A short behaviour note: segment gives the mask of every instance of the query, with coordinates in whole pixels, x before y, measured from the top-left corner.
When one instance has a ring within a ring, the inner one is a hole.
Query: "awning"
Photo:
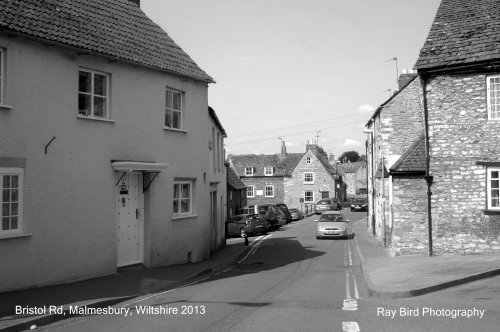
[[[169,165],[167,164],[152,162],[125,161],[112,161],[111,163],[113,170],[117,171],[126,172],[145,172],[158,173],[166,169]]]

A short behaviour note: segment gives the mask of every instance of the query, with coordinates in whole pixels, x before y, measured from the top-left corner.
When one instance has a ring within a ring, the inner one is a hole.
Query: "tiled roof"
[[[18,33],[45,40],[57,44],[64,45],[155,68],[206,82],[213,82],[212,78],[196,65],[194,61],[156,24],[149,19],[141,9],[129,0],[0,0],[0,30]]]
[[[425,138],[423,133],[403,154],[394,164],[394,165],[390,168],[391,172],[426,172],[426,161],[425,142]]]
[[[246,188],[246,186],[241,180],[239,177],[231,167],[227,167],[227,181],[228,185],[232,187],[234,189],[242,189]]]
[[[300,161],[304,154],[302,153],[289,153],[284,158],[279,155],[274,154],[272,155],[258,155],[254,154],[244,155],[230,155],[228,158],[230,163],[234,168],[234,169],[239,176],[245,176],[245,167],[254,167],[254,176],[264,176],[264,167],[274,167],[274,176],[290,176],[290,175]]]
[[[357,172],[357,170],[367,162],[364,161],[360,161],[356,162],[350,162],[339,165],[344,169],[345,173],[353,173]]]
[[[468,64],[495,59],[500,60],[500,0],[442,0],[427,38],[417,60],[416,67],[419,71],[434,68]]]

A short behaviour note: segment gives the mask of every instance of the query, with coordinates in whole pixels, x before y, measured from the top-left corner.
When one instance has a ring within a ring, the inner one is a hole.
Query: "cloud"
[[[360,142],[352,139],[346,139],[342,145],[345,146],[352,146],[361,145],[364,144]]]
[[[372,113],[374,112],[376,108],[372,106],[367,104],[364,104],[359,106],[357,112],[363,114]]]

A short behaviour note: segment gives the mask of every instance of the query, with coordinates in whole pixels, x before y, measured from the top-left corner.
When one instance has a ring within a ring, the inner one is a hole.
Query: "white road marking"
[[[342,322],[342,324],[343,332],[360,332],[359,326],[357,322]]]
[[[252,248],[239,262],[238,260],[238,264],[242,262],[255,253],[262,242],[272,236],[272,234],[270,234],[268,235],[259,237],[251,243]]]

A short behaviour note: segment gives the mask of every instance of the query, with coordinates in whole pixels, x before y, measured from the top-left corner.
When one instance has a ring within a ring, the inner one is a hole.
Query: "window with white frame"
[[[314,201],[314,192],[312,191],[304,191],[303,195],[304,197],[304,202],[307,203],[313,203]]]
[[[109,104],[109,75],[95,71],[80,69],[79,74],[78,101],[78,115],[98,119],[110,119]]]
[[[310,172],[305,172],[304,175],[304,183],[307,184],[313,184],[314,182],[314,173]]]
[[[253,185],[251,185],[247,187],[247,197],[255,197],[255,189]]]
[[[488,115],[488,119],[493,120],[500,120],[500,74],[495,76],[487,76],[487,97]]]
[[[273,167],[269,166],[268,166],[264,168],[264,175],[267,176],[272,176],[273,174]]]
[[[165,104],[165,127],[173,129],[183,129],[183,122],[182,118],[183,113],[183,109],[182,92],[168,88],[166,89]]]
[[[488,202],[487,204],[487,208],[493,210],[500,210],[500,167],[492,167],[488,168],[487,175],[487,198]]]
[[[22,232],[22,228],[23,192],[23,178],[24,170],[21,168],[0,168],[0,190],[1,195],[0,197],[2,206],[1,223],[0,234],[17,233]]]
[[[4,50],[0,48],[0,105],[4,104],[4,86],[5,82],[4,77]]]
[[[306,164],[311,164],[312,162],[312,158],[310,157],[306,157]]]
[[[174,215],[188,214],[192,213],[192,207],[193,183],[190,181],[174,181],[174,188],[173,211]]]
[[[265,188],[265,197],[274,197],[274,186],[272,185],[266,185]]]
[[[245,176],[253,176],[254,172],[254,168],[252,167],[245,167]]]

